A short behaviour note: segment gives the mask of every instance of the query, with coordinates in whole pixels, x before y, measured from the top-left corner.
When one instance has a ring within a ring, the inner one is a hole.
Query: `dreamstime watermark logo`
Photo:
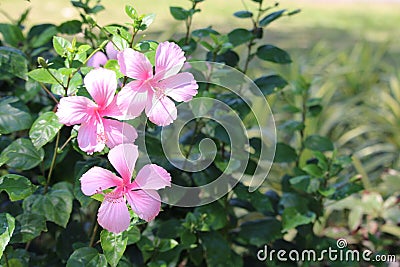
[[[199,121],[203,121],[203,130],[218,131],[229,138],[226,143],[230,143],[229,154],[229,160],[223,172],[206,185],[187,187],[172,183],[171,187],[160,191],[162,202],[172,205],[184,207],[193,207],[208,204],[220,198],[232,190],[235,185],[241,181],[248,185],[250,193],[257,190],[265,180],[271,167],[275,153],[276,141],[276,130],[272,112],[262,92],[251,79],[241,72],[223,64],[213,62],[199,61],[197,62],[190,62],[184,71],[191,72],[199,84],[211,85],[218,90],[225,93],[226,99],[216,99],[211,97],[197,96],[189,102],[184,102],[177,105],[177,119],[171,124],[162,128],[160,133],[162,150],[169,163],[178,169],[191,173],[201,172],[208,168],[215,159],[218,152],[217,145],[211,138],[205,138],[200,141],[197,149],[191,149],[189,157],[181,151],[181,141],[182,135],[191,135],[194,139],[202,136],[198,130]],[[150,138],[145,135],[146,119],[142,117],[143,121],[133,120],[134,125],[139,135],[135,142],[141,151],[141,155],[137,164],[138,169],[142,165],[151,163],[146,146],[146,138]],[[252,138],[259,140],[257,150],[259,157],[253,176],[245,174],[246,169],[252,149],[250,142]],[[252,127],[248,129],[239,114],[244,109],[247,113],[246,118],[252,120]],[[147,139],[147,143],[152,141]]]
[[[301,262],[321,262],[327,260],[333,262],[337,261],[346,262],[396,262],[396,255],[375,255],[372,251],[367,249],[362,251],[347,249],[348,244],[346,240],[341,238],[336,241],[336,248],[328,247],[330,248],[318,251],[317,250],[309,249],[300,251],[294,250],[285,250],[281,249],[279,250],[269,249],[267,245],[264,245],[264,248],[259,250],[257,253],[258,260],[263,261],[274,261],[275,259],[282,262],[290,261]]]

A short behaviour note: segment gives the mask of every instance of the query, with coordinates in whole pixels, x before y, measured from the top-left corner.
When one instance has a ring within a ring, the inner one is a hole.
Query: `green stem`
[[[306,104],[308,97],[308,90],[307,90],[303,93],[302,102],[302,107],[301,120],[303,124],[303,128],[299,130],[300,136],[300,147],[298,156],[296,162],[296,166],[299,167],[300,165],[300,159],[304,149],[305,133],[306,120],[307,108]]]
[[[59,150],[62,151],[66,146],[72,139],[74,137],[70,136],[60,148]]]
[[[193,14],[195,13],[191,14],[185,22],[186,22],[186,30],[185,41],[185,45],[187,45],[189,44],[190,36],[190,31],[193,19]],[[193,2],[192,9],[190,9],[194,11],[196,7],[197,3],[195,2]]]
[[[44,190],[44,194],[46,194],[48,190],[48,189],[52,174],[55,164],[57,156],[57,153],[60,136],[60,132],[58,132],[56,138],[55,146],[52,159],[51,164],[48,175],[45,188]]]

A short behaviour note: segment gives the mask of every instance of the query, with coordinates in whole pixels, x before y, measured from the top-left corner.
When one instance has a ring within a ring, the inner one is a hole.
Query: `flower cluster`
[[[135,128],[121,120],[138,117],[144,110],[150,121],[159,126],[165,126],[173,122],[177,116],[177,110],[171,98],[176,101],[190,101],[197,93],[198,86],[192,74],[186,72],[178,74],[185,61],[184,53],[175,43],[165,42],[159,44],[156,51],[154,73],[152,65],[145,55],[132,49],[128,48],[116,54],[121,72],[132,80],[121,88],[120,92],[116,94],[118,83],[115,72],[100,67],[107,59],[105,54],[101,62],[88,62],[93,66],[97,67],[88,73],[84,79],[84,84],[92,99],[82,96],[68,96],[61,99],[58,106],[57,115],[60,122],[66,125],[80,125],[77,138],[80,149],[88,154],[104,151],[105,146],[110,148],[108,159],[121,176],[120,178],[108,170],[98,167],[94,167],[87,171],[81,178],[81,189],[84,194],[90,196],[97,193],[104,193],[104,200],[98,212],[98,222],[104,228],[116,234],[127,229],[130,223],[130,216],[127,203],[140,218],[150,222],[159,213],[161,204],[160,197],[156,191],[170,185],[171,181],[170,174],[163,168],[154,164],[145,165],[138,173],[135,179],[131,180],[135,163],[138,157],[138,149],[134,142],[137,137]],[[107,45],[107,55],[113,52],[113,48]]]

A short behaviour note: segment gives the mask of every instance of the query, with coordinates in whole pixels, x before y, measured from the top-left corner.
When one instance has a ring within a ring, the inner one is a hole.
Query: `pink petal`
[[[90,196],[94,194],[102,192],[102,191],[111,187],[118,186],[122,184],[122,179],[118,177],[110,171],[97,166],[92,168],[85,172],[80,179],[81,183],[81,189],[84,194]]]
[[[88,123],[86,123],[82,124],[78,132],[78,144],[81,150],[89,154],[93,154],[95,152],[99,152],[103,150],[105,146],[105,142],[103,140],[105,139],[104,132],[101,132],[102,128],[99,122],[95,120],[92,120]]]
[[[126,203],[125,199],[121,196],[120,197],[114,196],[113,192],[112,192],[105,195],[105,198],[98,211],[97,219],[100,226],[109,231],[114,233],[118,233],[122,232],[128,228],[130,224],[130,215]]]
[[[167,97],[161,97],[157,100],[155,93],[154,95],[151,103],[146,106],[146,113],[149,118],[149,120],[153,122],[155,124],[160,126],[164,126],[168,125],[174,121],[177,117],[177,111],[175,105],[173,101]]]
[[[128,124],[129,123],[125,123],[115,120],[105,119],[103,120],[104,126],[104,131],[106,135],[107,142],[106,143],[109,148],[113,148],[118,145],[121,144],[128,143],[126,144],[132,143],[134,142],[138,135],[134,127]]]
[[[108,42],[108,45],[107,43],[105,50],[106,48],[106,53],[108,57],[108,59],[117,59],[118,50],[115,49],[113,44],[112,42]]]
[[[97,68],[98,67],[104,66],[108,60],[107,56],[102,52],[98,51],[87,61],[87,66],[93,67]]]
[[[144,54],[141,53],[127,47],[124,51],[119,52],[117,56],[120,67],[121,72],[128,77],[143,81],[147,80],[153,76],[153,72],[151,64]]]
[[[139,116],[145,108],[148,96],[148,91],[139,91],[138,84],[142,83],[139,81],[132,81],[122,88],[117,97],[117,103],[119,107],[122,111],[125,116],[125,119],[131,119]]]
[[[102,68],[98,68],[89,72],[84,79],[84,83],[87,90],[94,100],[98,105],[100,109],[106,108],[112,101],[117,87],[117,81],[115,72],[113,71]]]
[[[84,123],[89,121],[92,115],[92,109],[97,106],[89,99],[85,97],[81,96],[72,96],[66,97],[61,98],[58,107],[56,114],[58,117],[60,123],[68,125],[68,126],[78,124]]]
[[[145,191],[141,190],[136,191],[130,191],[126,193],[126,197],[133,211],[142,219],[148,222],[154,219],[158,214],[160,210],[161,206],[160,196],[158,194],[155,190],[147,190]]]
[[[165,94],[173,98],[174,100],[179,102],[184,101],[186,102],[192,99],[197,93],[198,86],[191,73],[186,72],[184,73],[179,73],[159,82],[160,87],[165,88]]]
[[[101,110],[98,110],[101,117],[109,117],[117,119],[125,119],[124,112],[121,108],[117,103],[117,99],[116,95],[113,99],[113,101],[105,108]]]
[[[158,80],[164,79],[170,76],[178,73],[183,66],[185,60],[184,53],[182,49],[176,44],[171,42],[164,42],[159,44],[156,51],[156,56],[155,71],[156,75],[155,79]]]
[[[146,190],[147,189],[151,189],[156,190],[164,188],[171,185],[171,177],[169,173],[163,168],[155,164],[150,164],[146,165],[141,169],[137,175],[136,179],[134,180],[135,186],[134,188]]]
[[[130,182],[135,164],[138,157],[138,147],[133,144],[122,144],[113,148],[109,151],[108,158],[112,165],[118,172],[126,183]]]

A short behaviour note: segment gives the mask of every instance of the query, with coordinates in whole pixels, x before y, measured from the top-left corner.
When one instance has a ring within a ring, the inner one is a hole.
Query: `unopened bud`
[[[43,57],[39,57],[38,56],[37,61],[39,65],[40,66],[45,69],[48,68],[48,65],[46,61]]]

